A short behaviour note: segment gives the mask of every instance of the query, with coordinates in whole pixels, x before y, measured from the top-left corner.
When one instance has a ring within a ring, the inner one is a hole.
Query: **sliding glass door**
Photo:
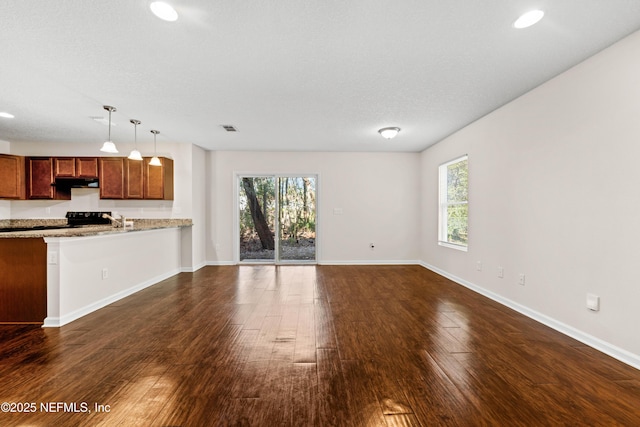
[[[240,262],[312,263],[316,261],[316,195],[317,177],[312,175],[302,176],[298,175],[258,176],[239,175],[238,180],[239,258]]]

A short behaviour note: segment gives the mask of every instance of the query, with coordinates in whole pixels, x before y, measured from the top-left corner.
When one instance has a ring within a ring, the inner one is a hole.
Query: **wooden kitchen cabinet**
[[[149,164],[151,158],[146,158],[142,161],[137,161],[122,157],[97,157],[93,158],[85,157],[29,157],[26,162],[27,188],[27,199],[71,199],[71,187],[62,185],[64,179],[83,178],[98,178],[101,199],[134,199],[173,200],[174,196],[173,171],[173,160],[164,157],[160,158],[162,166],[153,166]],[[55,186],[57,177],[59,185]]]
[[[98,158],[96,157],[75,157],[76,173],[76,178],[99,178],[99,173]]]
[[[124,164],[125,193],[124,197],[127,199],[143,199],[144,195],[144,185],[143,181],[144,173],[144,162],[139,160],[131,160],[127,158]]]
[[[57,157],[53,159],[54,163],[54,178],[98,178],[98,157]]]
[[[0,199],[25,199],[25,162],[24,157],[4,154],[0,154]]]
[[[100,198],[103,199],[123,199],[125,194],[125,158],[121,157],[99,157],[99,176]]]
[[[173,161],[174,160],[162,157],[160,159],[162,166],[154,166],[149,164],[151,158],[144,158],[144,199],[169,200],[174,200],[173,169]]]
[[[71,195],[70,188],[58,188],[55,186],[54,173],[54,165],[53,158],[49,157],[28,157],[26,160],[26,167],[27,187],[26,191],[28,199],[40,199],[71,200]]]
[[[61,177],[65,177],[72,178],[76,176],[75,158],[53,158],[54,170],[54,178]]]
[[[99,177],[100,199],[141,199],[144,197],[143,176],[143,161],[136,161],[121,157],[107,157],[100,158]]]
[[[14,239],[0,239],[0,323],[29,323],[42,324],[47,314],[47,246],[42,238],[18,238]]]

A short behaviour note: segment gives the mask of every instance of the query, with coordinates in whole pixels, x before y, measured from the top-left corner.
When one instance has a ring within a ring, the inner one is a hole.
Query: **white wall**
[[[180,271],[180,230],[174,228],[121,233],[106,235],[69,238],[45,238],[48,253],[57,253],[58,263],[54,265],[49,264],[47,270],[47,316],[44,326],[61,326],[133,293],[174,275]],[[107,268],[107,277],[103,279],[102,270]]]
[[[206,265],[206,257],[205,242],[207,234],[207,220],[206,207],[207,192],[205,176],[206,174],[206,152],[202,148],[195,146],[191,146],[192,152],[192,176],[191,197],[192,203],[191,210],[192,214],[193,226],[187,229],[183,229],[183,258],[182,265],[188,271],[194,271]],[[191,250],[184,250],[188,246]]]
[[[234,197],[236,173],[283,173],[318,174],[318,261],[326,263],[362,263],[414,261],[419,258],[419,239],[420,155],[416,153],[372,153],[246,152],[210,152],[208,157],[210,186],[208,206],[211,226],[207,244],[207,258],[210,263],[232,263],[238,255],[234,253]],[[343,215],[333,215],[333,208],[342,208]],[[372,241],[375,245],[375,251],[368,247]]]
[[[640,260],[639,190],[640,126],[640,33],[636,33],[423,152],[422,157],[423,202],[422,259],[429,265],[472,286],[478,286],[489,293],[614,355],[640,367],[640,336],[637,329],[640,324],[640,278],[637,271]],[[465,253],[437,245],[437,169],[439,164],[465,153],[469,154],[469,251]],[[587,292],[601,297],[601,311],[593,312],[585,308]],[[520,272],[526,275],[526,286],[517,285]],[[497,278],[497,266],[505,267],[505,278]],[[476,271],[476,261],[483,261],[483,271]]]

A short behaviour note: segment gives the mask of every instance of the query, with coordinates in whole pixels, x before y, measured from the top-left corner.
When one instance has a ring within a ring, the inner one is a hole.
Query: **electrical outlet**
[[[502,267],[498,267],[497,272],[497,277],[499,278],[503,278],[504,276],[504,268]]]
[[[108,270],[107,268],[103,268],[102,271],[102,280],[108,279]]]
[[[476,266],[476,270],[478,271],[482,271],[482,263],[481,261],[477,261]]]
[[[519,280],[518,281],[519,285],[524,286],[525,284],[525,274],[521,273],[519,276]]]
[[[48,251],[48,264],[53,265],[57,265],[58,263],[58,252],[54,251],[50,251],[49,253]]]
[[[600,297],[596,295],[592,294],[587,294],[587,308],[592,311],[599,311],[600,299]]]

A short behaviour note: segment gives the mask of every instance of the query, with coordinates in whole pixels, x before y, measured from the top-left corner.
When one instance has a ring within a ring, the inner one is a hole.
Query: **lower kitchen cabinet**
[[[13,239],[0,239],[0,323],[29,323],[42,324],[47,314],[47,246],[42,238],[17,238]]]

